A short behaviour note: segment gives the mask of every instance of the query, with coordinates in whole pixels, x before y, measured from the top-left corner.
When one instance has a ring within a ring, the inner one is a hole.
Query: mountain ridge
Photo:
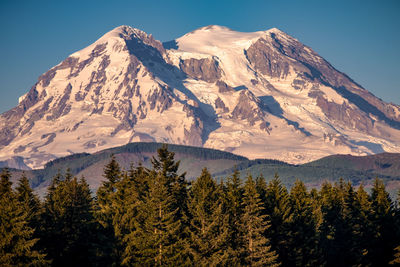
[[[105,148],[137,141],[156,141],[221,149],[254,158],[272,158],[293,163],[303,163],[336,153],[362,155],[384,152],[400,152],[400,106],[384,102],[370,93],[334,67],[310,48],[291,36],[275,28],[265,31],[241,33],[222,26],[212,25],[200,28],[170,42],[162,43],[143,31],[124,25],[112,30],[87,47],[72,54],[63,61],[39,77],[38,81],[27,94],[21,97],[18,106],[0,115],[0,160],[4,161],[16,156],[23,158],[24,163],[31,168],[40,168],[47,162],[58,157],[81,152],[95,152]]]

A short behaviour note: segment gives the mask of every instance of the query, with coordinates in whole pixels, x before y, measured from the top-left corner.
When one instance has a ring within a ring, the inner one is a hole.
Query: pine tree
[[[240,176],[240,172],[236,169],[233,174],[227,179],[227,184],[224,199],[224,209],[226,213],[227,217],[227,223],[226,225],[228,233],[227,261],[226,264],[229,265],[240,265],[242,256],[240,248],[243,246],[243,240],[240,239],[241,233],[241,218],[243,211],[242,207],[241,202],[243,195],[243,189],[241,185]]]
[[[157,158],[155,157],[152,158],[152,163],[154,170],[161,174],[162,176],[166,177],[167,181],[170,185],[168,189],[173,196],[176,201],[175,203],[178,210],[177,216],[186,217],[185,213],[187,212],[187,204],[186,200],[188,183],[186,182],[185,177],[186,173],[179,175],[177,173],[179,168],[180,162],[174,160],[175,153],[168,151],[168,147],[165,143],[161,148],[157,150]]]
[[[320,194],[321,194],[321,210],[323,219],[319,229],[320,233],[320,245],[324,256],[325,266],[347,266],[348,262],[348,249],[351,245],[350,239],[348,237],[350,233],[343,216],[344,199],[344,183],[341,179],[339,183],[332,187],[332,184],[328,183],[323,184]]]
[[[177,264],[182,247],[179,243],[180,236],[181,222],[178,216],[178,210],[176,207],[175,201],[169,190],[168,179],[160,173],[153,173],[154,177],[150,182],[149,187],[149,192],[144,202],[145,204],[143,212],[148,213],[143,223],[143,228],[141,232],[141,240],[146,240],[148,246],[144,247],[140,254],[144,258],[142,263],[147,264],[164,265]]]
[[[240,238],[242,242],[242,251],[243,259],[242,263],[248,266],[280,266],[277,261],[278,257],[276,253],[272,250],[268,240],[264,235],[264,231],[269,228],[268,222],[265,215],[262,215],[264,209],[259,195],[257,192],[257,187],[251,175],[248,176],[244,186],[243,199],[242,204],[243,208],[243,212],[241,215],[241,234]]]
[[[120,242],[123,246],[122,265],[133,265],[136,261],[138,251],[136,241],[140,243],[135,236],[138,228],[140,228],[140,224],[144,221],[146,214],[141,213],[142,208],[145,195],[148,193],[148,189],[149,171],[140,164],[135,169],[132,165],[129,172],[124,175],[122,180],[117,185],[117,191],[114,199],[116,207],[115,206],[114,229],[115,233]]]
[[[158,150],[158,158],[153,158],[153,168],[148,175],[148,190],[143,197],[142,203],[139,207],[137,218],[139,218],[135,231],[129,234],[130,247],[134,249],[130,250],[135,255],[125,259],[124,264],[129,265],[139,264],[148,265],[182,265],[187,262],[183,241],[185,237],[184,225],[185,219],[186,196],[186,183],[184,175],[177,175],[179,163],[174,161],[174,154],[168,151],[166,145]]]
[[[210,174],[206,168],[204,168],[200,176],[194,182],[189,192],[188,209],[190,218],[189,235],[188,240],[186,245],[190,256],[193,263],[202,266],[214,266],[222,263],[221,260],[223,258],[225,241],[226,241],[226,231],[224,231],[222,203],[216,183],[212,178]]]
[[[121,180],[121,170],[119,165],[114,155],[112,155],[109,163],[105,167],[103,176],[105,179],[102,184],[99,188],[97,192],[97,202],[99,210],[99,220],[101,224],[102,224],[104,228],[111,228],[113,219],[113,209],[112,204],[114,195],[117,189],[116,188],[117,183]]]
[[[290,224],[290,231],[288,259],[289,265],[296,266],[315,266],[320,264],[320,255],[318,247],[317,226],[317,219],[314,213],[312,200],[303,182],[296,180],[296,181],[290,192],[290,203],[292,216],[292,220]]]
[[[393,251],[396,246],[399,239],[398,238],[395,226],[395,219],[393,204],[381,179],[375,179],[371,193],[371,204],[372,214],[371,218],[373,233],[373,238],[371,239],[369,251],[369,258],[372,266],[385,266],[393,259]]]
[[[255,180],[257,192],[259,195],[262,202],[262,203],[266,203],[266,199],[267,185],[265,178],[261,173],[257,178],[256,176],[256,180]],[[265,215],[265,208],[263,212]]]
[[[45,255],[34,248],[38,240],[39,239],[33,237],[34,231],[28,224],[28,220],[29,213],[23,209],[23,205],[19,205],[16,194],[12,189],[10,179],[11,175],[8,169],[3,169],[3,170],[0,176],[0,266],[41,266],[49,263],[45,259]]]
[[[367,244],[371,236],[368,233],[370,225],[369,216],[369,204],[362,184],[356,193],[350,182],[344,186],[343,207],[343,218],[345,225],[343,226],[345,233],[344,237],[347,241],[347,245],[342,254],[342,258],[345,258],[347,265],[366,265],[365,256],[367,253]]]
[[[18,182],[18,186],[16,187],[17,199],[20,205],[27,213],[27,220],[30,227],[34,229],[38,227],[40,211],[41,209],[41,204],[38,197],[34,194],[32,189],[29,183],[29,181],[24,172]]]
[[[97,191],[96,211],[95,215],[97,220],[100,224],[98,231],[99,236],[103,245],[97,252],[102,261],[110,265],[114,264],[119,265],[121,258],[121,249],[119,246],[118,240],[115,234],[114,223],[113,224],[115,213],[116,213],[114,200],[117,189],[118,182],[120,182],[122,174],[120,167],[113,154],[109,163],[105,167],[103,176],[105,179]]]
[[[44,211],[42,215],[42,226],[40,231],[41,241],[41,245],[47,249],[48,255],[53,262],[53,266],[81,266],[96,265],[94,246],[96,240],[91,239],[96,237],[95,228],[95,223],[93,215],[93,201],[89,187],[84,178],[78,181],[76,177],[71,178],[70,172],[66,174],[67,179],[62,181],[60,176],[56,176],[53,182],[50,186],[44,205]]]
[[[282,264],[282,266],[287,266],[288,253],[289,253],[288,241],[290,234],[290,226],[292,218],[291,214],[290,205],[289,195],[286,188],[282,184],[277,173],[267,186],[265,207],[266,209],[266,213],[269,217],[271,221],[271,227],[265,232],[266,236],[271,240],[272,249],[276,251],[279,256],[279,260]]]

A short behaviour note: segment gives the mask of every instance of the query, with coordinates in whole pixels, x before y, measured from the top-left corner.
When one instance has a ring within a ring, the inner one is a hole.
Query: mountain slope
[[[272,158],[294,163],[303,163],[325,156],[340,153],[344,154],[363,155],[384,152],[400,152],[400,106],[384,102],[371,94],[344,74],[338,71],[311,49],[278,29],[249,33],[240,33],[224,27],[212,25],[198,29],[173,41],[162,44],[146,33],[128,26],[120,26],[106,34],[91,45],[73,54],[41,76],[38,81],[27,94],[21,97],[18,106],[0,115],[0,160],[5,161],[13,157],[23,157],[23,163],[32,168],[42,167],[47,161],[66,155],[83,152],[91,153],[107,148],[138,141],[163,142],[216,148],[253,158]]]

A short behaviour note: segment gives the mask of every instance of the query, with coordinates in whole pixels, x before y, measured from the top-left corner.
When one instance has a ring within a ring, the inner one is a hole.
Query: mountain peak
[[[94,43],[69,57],[42,75],[34,86],[21,100],[18,106],[0,116],[0,161],[15,156],[25,157],[28,167],[36,168],[57,157],[80,152],[95,152],[106,148],[137,141],[155,141],[218,148],[254,158],[267,157],[297,163],[304,162],[335,153],[362,155],[380,152],[400,152],[400,107],[385,103],[357,85],[345,75],[333,68],[330,64],[311,49],[277,28],[254,32],[241,32],[217,25],[205,26],[174,40],[168,49],[150,35],[130,26],[122,25],[106,33]]]
[[[267,31],[269,32],[282,34],[286,34],[286,33],[275,27],[270,29]]]
[[[134,35],[135,35],[140,38],[139,36],[147,35],[148,34],[139,29],[129,26],[125,25],[121,25],[113,29],[105,34],[95,42],[97,43],[106,41],[111,38],[116,38],[129,39]]]
[[[140,40],[146,39],[152,35],[147,33],[139,29],[126,25],[121,25],[109,31],[102,36],[93,43],[85,48],[70,55],[70,56],[75,57],[88,56],[97,46],[109,43],[109,42],[116,43],[120,43],[125,44],[125,40],[138,39],[142,39]]]
[[[233,30],[225,26],[217,25],[209,25],[207,26],[206,26],[199,28],[196,30],[194,31],[231,31]]]

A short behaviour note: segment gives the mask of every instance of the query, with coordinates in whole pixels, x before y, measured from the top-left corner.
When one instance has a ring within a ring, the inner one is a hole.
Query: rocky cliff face
[[[240,33],[221,26],[208,26],[189,33],[176,40],[163,44],[144,32],[127,26],[121,26],[107,33],[93,44],[69,56],[65,60],[42,75],[28,93],[21,98],[18,106],[0,115],[0,161],[17,156],[22,157],[27,166],[36,168],[57,157],[79,152],[94,152],[102,149],[135,141],[155,141],[217,148],[244,155],[251,158],[266,157],[297,163],[304,162],[327,155],[341,153],[361,155],[382,152],[400,152],[400,108],[396,105],[383,102],[336,69],[311,49],[292,37],[276,29],[251,33]]]

